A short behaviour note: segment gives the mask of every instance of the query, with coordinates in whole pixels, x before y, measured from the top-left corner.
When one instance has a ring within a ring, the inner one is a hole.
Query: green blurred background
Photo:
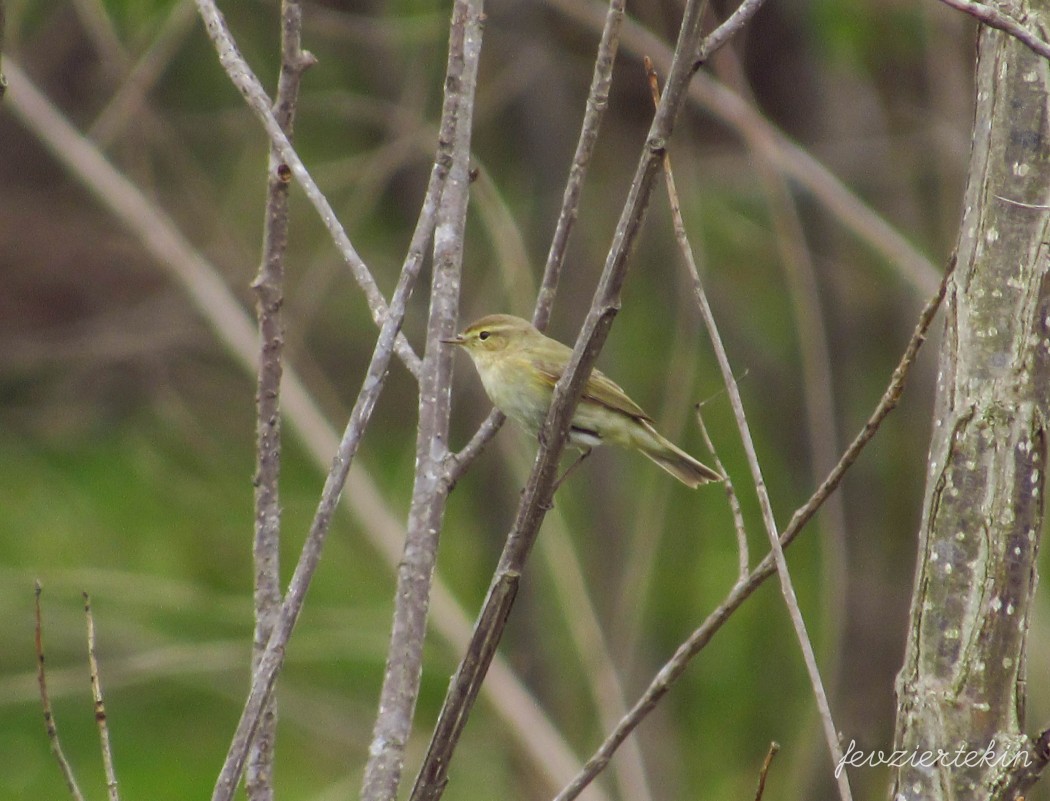
[[[246,693],[250,649],[254,379],[223,346],[177,282],[5,107],[0,105],[0,698],[0,799],[68,798],[45,736],[33,669],[33,579],[41,579],[51,693],[64,746],[90,799],[105,796],[86,670],[81,590],[91,593],[118,774],[125,799],[188,799],[209,795]],[[848,231],[834,202],[797,177],[781,183],[746,138],[762,134],[727,109],[691,102],[670,146],[687,224],[741,389],[780,525],[824,475],[820,451],[838,451],[874,409],[926,297],[884,254],[886,239]],[[971,132],[973,31],[967,20],[930,0],[773,0],[708,71],[816,159],[941,270],[954,243]],[[191,5],[163,0],[8,0],[5,53],[185,233],[250,312],[261,237],[267,142],[221,69]],[[615,667],[629,702],[728,590],[736,578],[737,552],[729,513],[720,490],[687,491],[634,453],[601,452],[559,494],[515,607],[502,652],[571,746],[585,760],[606,731],[597,708],[593,663]],[[414,223],[434,146],[446,57],[448,6],[420,1],[304,3],[304,46],[319,58],[303,82],[296,145],[384,291],[391,292]],[[601,9],[580,0],[527,3],[488,3],[473,149],[480,174],[472,195],[462,297],[463,322],[492,311],[530,314],[589,85]],[[902,659],[939,337],[932,336],[897,409],[847,477],[833,512],[821,516],[790,551],[790,563],[843,736],[867,750],[892,747],[893,677]],[[338,517],[281,676],[276,778],[279,799],[331,800],[356,795],[373,722],[391,612],[393,573],[365,529],[403,523],[412,486],[415,385],[396,363],[357,460],[380,493],[376,514]],[[723,629],[637,733],[652,798],[749,799],[770,740],[782,745],[767,786],[767,799],[831,798],[828,762],[797,645],[777,589],[768,582]],[[704,400],[704,420],[742,498],[754,564],[767,548],[738,438],[674,239],[661,185],[633,257],[622,309],[599,363],[685,448],[708,460],[690,406]],[[335,428],[343,427],[376,335],[362,297],[302,194],[293,190],[286,312],[288,357]],[[669,42],[677,28],[679,2],[633,1],[612,95],[551,325],[555,336],[571,341],[584,317],[652,112],[641,63],[645,31]],[[512,517],[534,442],[508,425],[451,495],[437,571],[470,617],[478,608]],[[553,790],[485,699],[468,725],[446,798],[546,799]],[[316,505],[325,470],[287,427],[281,485],[286,579]],[[269,88],[277,75],[277,4],[250,0],[222,5],[244,54]],[[405,778],[411,782],[458,652],[432,633]],[[1050,653],[1046,592],[1041,592],[1030,644],[1030,727],[1050,720],[1050,697],[1039,677]],[[465,358],[454,382],[453,445],[462,446],[490,408]],[[865,767],[851,772],[856,798],[885,798],[889,772]],[[424,274],[404,328],[420,351],[428,298]],[[819,389],[819,323],[821,311],[830,384]],[[626,797],[613,769],[599,780],[608,798]],[[597,630],[608,653],[591,647]]]

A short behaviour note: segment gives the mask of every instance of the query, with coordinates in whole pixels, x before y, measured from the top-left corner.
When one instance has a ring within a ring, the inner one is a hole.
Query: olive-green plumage
[[[489,398],[502,412],[535,435],[545,420],[555,385],[570,360],[571,348],[543,334],[525,319],[496,313],[479,319],[447,343],[463,347],[473,360]],[[678,448],[655,430],[652,419],[616,384],[595,368],[587,382],[571,423],[569,442],[584,451],[606,442],[637,450],[690,487],[723,480],[723,476]]]

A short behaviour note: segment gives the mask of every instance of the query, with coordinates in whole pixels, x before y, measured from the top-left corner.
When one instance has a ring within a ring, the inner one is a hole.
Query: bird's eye
[[[484,341],[488,339],[490,335],[490,332],[486,330],[482,330],[478,335],[479,340]]]

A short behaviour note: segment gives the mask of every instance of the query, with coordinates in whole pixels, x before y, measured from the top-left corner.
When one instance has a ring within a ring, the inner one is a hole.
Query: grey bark
[[[1012,799],[1037,779],[1047,761],[1047,734],[1032,739],[1025,734],[1025,646],[1036,581],[1036,558],[1044,512],[1046,433],[1050,396],[1050,133],[1048,122],[1050,65],[1013,38],[985,27],[979,34],[975,120],[970,168],[957,250],[958,266],[949,281],[945,301],[945,334],[942,342],[915,584],[905,660],[897,681],[898,707],[895,750],[901,755],[893,793],[894,799]],[[1029,23],[1046,22],[1050,2],[1030,2]]]

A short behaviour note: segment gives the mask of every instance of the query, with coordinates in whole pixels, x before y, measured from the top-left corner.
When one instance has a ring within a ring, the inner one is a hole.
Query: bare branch
[[[538,329],[545,330],[549,321],[570,235],[577,219],[580,196],[604,114],[607,109],[613,69],[618,50],[626,0],[611,0],[606,12],[580,134],[564,192],[562,205],[550,247],[532,319]]]
[[[712,637],[753,592],[776,571],[776,560],[770,552],[750,574],[746,581],[738,582],[719,605],[676,651],[660,670],[637,702],[604,741],[569,785],[557,795],[554,801],[569,801],[577,796],[604,768],[619,746],[652,710],[685,670],[691,660],[705,647]],[[943,298],[947,279],[954,267],[954,259],[950,264],[939,291],[925,306],[910,340],[885,392],[868,420],[824,481],[805,504],[796,511],[779,538],[781,546],[787,548],[839,484],[842,478],[877,431],[885,418],[897,405],[911,367]]]
[[[770,540],[784,599],[799,643],[824,727],[825,738],[834,764],[839,764],[842,754],[831,712],[812,646],[778,537],[775,519],[739,391],[716,323],[702,284],[682,218],[669,155],[665,152],[663,156],[664,174],[672,210],[675,234],[694,285],[696,298],[719,364],[755,486],[767,534]],[[842,801],[851,801],[851,793],[846,772],[838,771],[836,776]],[[655,80],[652,80],[654,95],[658,96]]]
[[[837,431],[830,349],[816,272],[795,198],[786,177],[779,172],[756,140],[756,128],[749,126],[740,130],[747,145],[755,155],[753,167],[766,195],[798,338],[807,439],[810,453],[809,471],[814,485],[833,467],[841,450]],[[833,687],[836,683],[841,664],[841,645],[845,630],[847,603],[846,525],[844,492],[830,496],[821,512],[822,631],[824,671]],[[754,105],[744,70],[736,57],[731,53],[718,65],[728,84],[735,86]],[[807,762],[815,768],[816,759]]]
[[[734,523],[738,547],[738,581],[744,580],[750,568],[750,561],[747,536],[739,501],[729,473],[720,459],[703,421],[700,404],[696,404],[695,412],[704,441],[715,462],[717,470],[725,477],[724,486]],[[698,274],[695,257],[687,239],[678,196],[670,166],[670,156],[665,153],[663,163],[670,208],[675,232],[693,272]],[[643,63],[648,80],[654,105],[659,107],[660,93],[657,73],[649,56],[643,56]]]
[[[385,381],[397,334],[403,321],[408,297],[418,274],[420,262],[415,262],[415,271],[410,270],[407,262],[391,300],[389,313],[383,323],[369,366],[325,484],[315,516],[265,651],[261,654],[244,709],[213,794],[213,801],[230,801],[243,770],[248,750],[284,659],[285,647],[301,611],[306,592],[318,564],[330,526],[331,520],[345,484],[352,462]],[[435,189],[443,184],[443,168],[435,164],[425,206],[432,205],[430,200],[441,193]]]
[[[761,769],[755,795],[754,801],[761,801],[764,791],[768,772],[773,759],[781,748],[777,742],[772,742],[768,750]]]
[[[285,134],[271,109],[271,102],[264,89],[240,53],[223,17],[212,0],[195,0],[209,36],[216,47],[220,63],[261,122],[272,143],[319,215],[355,279],[364,292],[374,321],[378,326],[383,323],[389,312],[387,304],[366,265],[357,252],[327,199],[312,178]],[[421,362],[403,335],[399,333],[396,346],[397,355],[413,375],[418,377]]]
[[[119,801],[118,784],[114,767],[107,719],[95,647],[95,636],[94,621],[88,593],[84,592],[83,596],[87,635],[87,649],[95,718],[99,731],[99,736],[109,801]]]
[[[253,639],[252,669],[254,674],[271,635],[282,602],[279,563],[281,516],[279,488],[282,443],[280,398],[284,341],[282,312],[284,285],[284,258],[288,237],[288,211],[289,175],[277,149],[271,145],[267,173],[268,177],[262,255],[258,273],[251,286],[256,291],[260,349],[257,388],[255,515],[253,558],[255,573],[255,629]],[[291,141],[302,73],[314,63],[313,57],[301,49],[301,8],[298,0],[283,0],[281,12],[281,65],[274,113],[281,128]],[[253,801],[273,801],[273,765],[277,723],[277,697],[270,697],[250,752],[245,783],[247,795]]]
[[[80,790],[71,766],[64,754],[59,738],[47,687],[42,642],[42,627],[40,597],[43,589],[38,580],[35,584],[35,648],[37,660],[37,677],[44,715],[46,729],[51,750],[55,757],[74,801],[84,801],[84,796]]]
[[[382,801],[396,797],[401,778],[405,746],[410,735],[421,678],[423,648],[438,541],[450,486],[445,476],[451,395],[452,349],[441,342],[455,333],[459,304],[460,278],[469,191],[471,129],[482,41],[483,9],[482,0],[457,0],[453,7],[440,141],[451,149],[449,179],[439,207],[434,238],[434,264],[426,344],[419,379],[420,384],[415,477],[403,554],[398,567],[393,624],[375,724],[361,791],[362,801]]]
[[[750,561],[747,534],[740,503],[729,473],[718,456],[705,424],[701,413],[700,404],[696,405],[696,418],[704,441],[713,460],[715,468],[725,477],[724,486],[728,502],[733,519],[737,542],[738,552],[738,581],[746,581],[750,568]]]
[[[987,26],[1000,30],[1015,38],[1041,57],[1050,59],[1050,45],[1015,18],[989,5],[971,0],[940,0],[946,5],[972,16]]]

